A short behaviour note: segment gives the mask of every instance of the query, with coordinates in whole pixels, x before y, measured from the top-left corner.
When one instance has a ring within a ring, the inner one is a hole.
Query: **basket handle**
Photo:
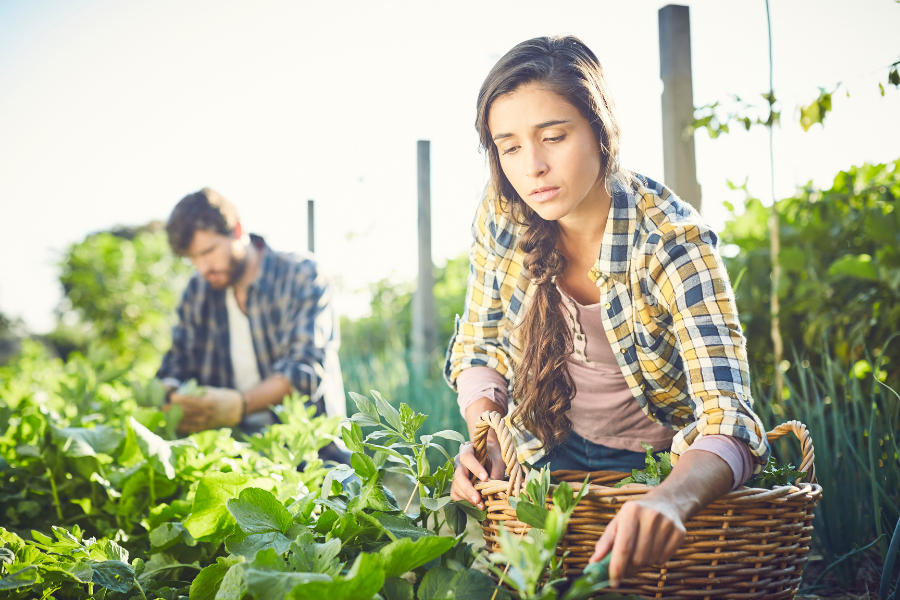
[[[480,415],[476,427],[473,442],[476,457],[484,467],[487,459],[487,441],[488,433],[492,429],[496,432],[509,481],[509,485],[507,489],[507,493],[518,497],[528,470],[519,462],[514,439],[502,415],[495,411],[486,411]]]
[[[800,440],[801,444],[802,457],[800,471],[806,473],[805,482],[813,484],[817,483],[814,463],[815,457],[813,442],[806,426],[802,423],[796,420],[792,420],[778,426],[766,434],[768,441],[773,441],[778,439],[789,433],[793,433]]]

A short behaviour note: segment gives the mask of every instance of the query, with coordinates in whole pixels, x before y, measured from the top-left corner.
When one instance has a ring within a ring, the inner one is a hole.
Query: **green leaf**
[[[248,487],[241,491],[238,499],[227,500],[227,509],[244,532],[249,533],[262,533],[272,531],[279,531],[285,534],[293,523],[293,519],[289,511],[270,492],[254,487]]]
[[[148,460],[155,470],[163,474],[170,480],[175,479],[175,472],[176,458],[173,452],[173,448],[192,444],[191,440],[179,440],[168,442],[155,434],[141,424],[133,417],[129,417],[129,423],[141,452]]]
[[[427,509],[433,512],[437,512],[451,501],[451,496],[445,496],[440,498],[435,499],[426,497],[421,500],[421,504]]]
[[[347,448],[354,452],[363,452],[363,445],[362,447],[363,436],[362,431],[358,423],[352,422],[350,424],[350,428],[342,427],[342,438]]]
[[[439,437],[456,441],[462,444],[466,442],[465,438],[459,433],[455,431],[451,430],[443,430],[432,434],[430,434],[434,437]]]
[[[61,448],[66,456],[73,457],[94,457],[99,453],[113,455],[126,436],[119,430],[106,426],[99,426],[93,429],[83,428],[56,428],[51,425],[51,429],[53,441]]]
[[[414,540],[435,535],[432,531],[427,529],[416,526],[413,520],[403,514],[397,515],[386,514],[382,512],[374,512],[371,516],[386,530],[390,532],[397,538],[407,538]]]
[[[338,559],[341,549],[341,540],[334,538],[324,543],[315,543],[311,532],[304,532],[291,544],[290,565],[299,572],[320,573],[334,577],[340,574],[341,564]]]
[[[134,573],[130,565],[116,560],[110,560],[99,563],[92,564],[93,572],[93,583],[97,584],[101,586],[116,592],[125,593],[130,591],[134,584]]]
[[[573,583],[571,587],[563,597],[563,600],[585,600],[594,596],[599,591],[610,586],[609,575],[609,567],[613,553],[609,552],[601,561],[589,564],[584,570],[583,574]]]
[[[491,579],[484,573],[474,569],[465,569],[457,572],[451,582],[452,598],[464,598],[468,600],[491,600],[494,596],[497,587]],[[508,600],[508,595],[500,589],[496,596],[496,600]]]
[[[30,587],[38,582],[39,576],[38,567],[34,565],[30,565],[16,572],[6,576],[0,579],[0,590],[12,590],[26,588]]]
[[[46,581],[64,581],[69,582],[74,581],[80,583],[90,583],[94,578],[94,572],[91,565],[86,562],[44,562],[39,565],[43,573],[43,579]]]
[[[549,511],[544,507],[535,505],[527,501],[520,499],[516,509],[516,513],[518,520],[535,528],[544,529]]]
[[[150,532],[149,539],[153,553],[164,551],[183,540],[185,535],[191,537],[182,523],[164,523]]]
[[[461,535],[466,529],[467,523],[467,519],[466,515],[460,507],[454,502],[452,502],[444,507],[445,518],[448,526],[453,531],[455,535]]]
[[[219,557],[216,563],[209,565],[200,571],[191,584],[189,596],[189,600],[213,600],[215,597],[228,571],[233,565],[238,564],[242,560],[232,557]]]
[[[414,600],[414,593],[412,584],[405,579],[396,577],[386,579],[382,592],[385,600]]]
[[[115,560],[127,563],[129,562],[129,555],[128,551],[114,541],[107,539],[103,539],[90,546],[89,553],[91,559],[100,561],[105,560]]]
[[[552,496],[554,505],[564,512],[567,512],[573,508],[574,504],[574,493],[570,485],[566,482],[561,482],[554,491]]]
[[[385,581],[384,572],[381,566],[381,558],[376,554],[361,553],[345,576],[336,578],[332,581],[313,581],[299,585],[292,590],[288,597],[292,600],[370,600],[383,586]]]
[[[441,600],[452,597],[453,589],[451,585],[456,572],[443,567],[437,567],[430,570],[426,573],[418,590],[418,600]]]
[[[451,537],[423,537],[415,541],[407,538],[401,538],[383,547],[379,553],[383,561],[382,565],[386,577],[397,577],[415,569],[437,558],[446,552],[456,544],[456,539]]]
[[[368,398],[359,394],[350,391],[349,394],[356,404],[359,411],[364,415],[375,421],[376,425],[380,424],[380,419],[376,408]]]
[[[332,493],[332,482],[336,481],[339,482],[345,479],[354,473],[354,470],[350,466],[341,464],[329,470],[326,474],[321,488],[320,497],[323,500],[327,499]]]
[[[844,255],[833,262],[829,268],[829,275],[844,275],[861,279],[875,281],[879,280],[878,270],[870,255],[866,254],[855,255]]]
[[[252,563],[238,565],[233,569],[241,569],[249,594],[254,598],[264,598],[268,600],[282,600],[294,589],[300,586],[311,583],[332,583],[332,578],[328,575],[316,573],[301,573],[290,571],[282,558],[272,548],[260,552]]]
[[[194,497],[191,513],[184,522],[185,527],[197,541],[221,541],[230,534],[234,521],[229,512],[226,505],[227,501],[237,496],[241,490],[249,486],[253,481],[250,476],[238,473],[213,472],[203,477],[200,482]]]
[[[392,427],[399,433],[403,431],[400,414],[396,408],[395,408],[383,398],[379,392],[372,390],[370,392],[375,399],[376,405],[378,411],[388,424]]]
[[[474,519],[479,522],[483,522],[486,518],[488,511],[479,509],[468,501],[464,500],[454,502],[461,510]]]
[[[377,467],[372,459],[361,451],[355,451],[351,456],[351,465],[359,477],[365,481],[377,474]]]
[[[243,556],[252,560],[260,551],[272,549],[279,554],[286,552],[290,546],[290,539],[281,532],[275,531],[249,534],[240,530],[225,538],[225,548],[231,554]]]

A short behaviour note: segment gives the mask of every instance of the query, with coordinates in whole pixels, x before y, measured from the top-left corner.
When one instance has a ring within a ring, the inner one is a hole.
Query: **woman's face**
[[[594,201],[601,201],[608,196],[600,179],[601,159],[599,145],[587,119],[567,100],[536,83],[524,85],[512,92],[496,99],[490,108],[488,124],[505,175],[520,197],[544,220],[560,220],[570,216],[574,218],[592,208]]]

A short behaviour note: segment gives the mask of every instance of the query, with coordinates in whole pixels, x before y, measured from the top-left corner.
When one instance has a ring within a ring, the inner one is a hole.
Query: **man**
[[[189,282],[178,309],[178,323],[173,329],[172,346],[163,360],[157,376],[166,385],[169,402],[184,409],[179,431],[192,432],[221,427],[238,427],[246,433],[258,432],[278,420],[270,409],[294,391],[307,395],[319,414],[345,416],[344,395],[337,355],[339,333],[331,302],[331,286],[310,257],[274,252],[260,236],[246,234],[234,205],[209,187],[184,197],[173,210],[166,227],[170,245],[175,253],[189,258],[197,271]],[[179,384],[194,378],[206,390],[202,396],[178,394]]]

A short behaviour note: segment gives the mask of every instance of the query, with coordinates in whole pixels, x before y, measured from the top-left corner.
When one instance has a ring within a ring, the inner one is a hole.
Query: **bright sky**
[[[317,200],[317,249],[320,261],[341,283],[340,310],[351,315],[364,311],[366,295],[352,293],[381,278],[413,279],[416,271],[416,140],[432,140],[433,255],[438,264],[468,248],[470,222],[487,174],[473,125],[478,88],[493,63],[516,43],[535,36],[566,32],[580,36],[598,55],[606,70],[624,127],[623,162],[627,167],[663,180],[657,10],[666,2],[563,1],[475,2],[253,2],[218,0],[131,2],[103,0],[0,0],[0,312],[23,318],[33,331],[51,330],[61,293],[56,264],[67,245],[94,231],[166,218],[179,198],[206,185],[236,202],[248,229],[265,235],[275,250],[306,248],[306,200]],[[900,58],[900,4],[887,0],[844,1],[772,2],[776,97],[781,98],[784,124],[776,133],[776,194],[784,197],[809,180],[827,186],[838,170],[866,161],[882,162],[900,158],[900,92],[890,86],[881,98],[877,82],[886,83],[887,66]],[[734,95],[755,99],[769,87],[765,2],[688,1],[691,8],[694,97],[697,106]],[[702,132],[697,139],[698,178],[703,190],[703,213],[716,227],[725,221],[724,200],[741,201],[725,182],[749,180],[751,192],[765,198],[769,189],[767,133],[762,129],[711,140]],[[793,116],[798,105],[843,81],[825,125],[803,133]]]

